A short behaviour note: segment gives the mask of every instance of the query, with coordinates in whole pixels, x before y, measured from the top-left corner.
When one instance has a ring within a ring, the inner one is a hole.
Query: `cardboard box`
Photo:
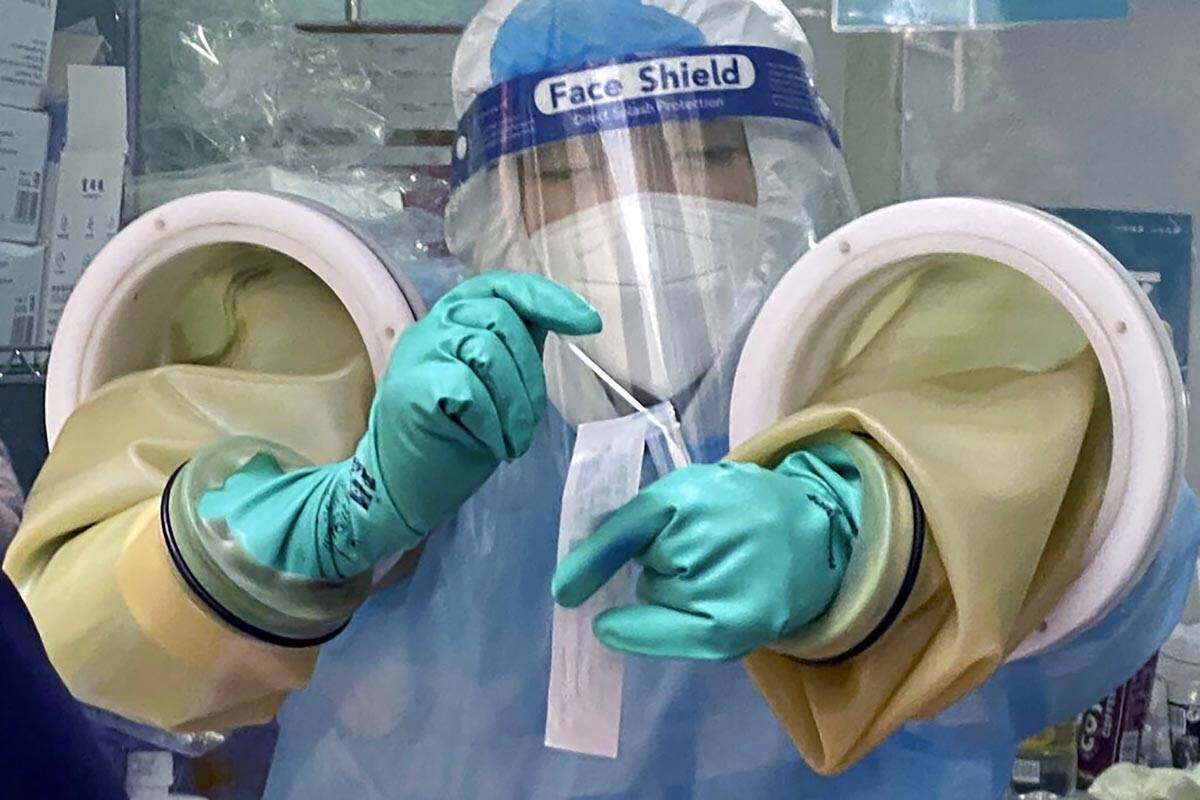
[[[37,334],[36,325],[46,248],[42,246],[30,246],[0,242],[0,346],[33,345]]]
[[[50,124],[46,113],[0,106],[0,240],[26,244],[37,243],[43,201],[44,175]]]
[[[68,80],[69,90],[66,144],[56,171],[54,197],[47,228],[48,255],[42,292],[40,342],[50,344],[68,297],[88,264],[119,230],[127,151],[125,78],[124,69],[117,67],[70,66]]]
[[[43,101],[43,93],[47,79],[56,9],[56,0],[2,0],[0,32],[0,104],[27,109],[41,109]]]
[[[65,103],[68,95],[68,70],[71,65],[104,65],[111,50],[106,38],[98,33],[84,32],[84,26],[76,25],[71,28],[54,33],[45,92],[45,101],[47,105],[59,102]]]
[[[105,38],[98,34],[86,33],[96,27],[95,19],[79,23],[65,30],[56,31],[54,35],[48,77],[45,92],[45,110],[50,115],[51,126],[48,163],[56,167],[65,148],[69,67],[73,65],[104,65],[110,52],[110,48]]]

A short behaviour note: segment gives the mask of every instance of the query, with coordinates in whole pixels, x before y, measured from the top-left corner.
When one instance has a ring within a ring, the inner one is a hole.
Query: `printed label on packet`
[[[1153,689],[1158,659],[1157,654],[1125,683],[1086,711],[1080,719],[1078,738],[1078,763],[1081,782],[1087,784],[1117,762],[1137,762],[1140,752],[1142,727],[1145,723]]]
[[[1188,769],[1200,764],[1200,698],[1196,702],[1188,703],[1168,702],[1170,731],[1173,766],[1180,769]]]
[[[1018,759],[1014,762],[1011,776],[1013,784],[1032,786],[1038,785],[1041,781],[1041,770],[1039,761],[1023,759]]]

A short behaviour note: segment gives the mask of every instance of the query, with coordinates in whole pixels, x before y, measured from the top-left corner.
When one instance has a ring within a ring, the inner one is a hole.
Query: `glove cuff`
[[[869,438],[833,430],[795,443],[794,450],[819,443],[834,444],[850,457],[862,478],[863,500],[859,530],[841,585],[830,607],[818,618],[768,647],[812,666],[840,664],[864,651],[880,639],[893,624],[915,587],[924,548],[925,524],[923,511],[913,488],[897,463]]]
[[[235,539],[222,518],[204,518],[196,511],[201,497],[208,491],[221,487],[229,476],[257,454],[268,453],[287,471],[311,465],[297,453],[272,442],[249,437],[227,437],[206,446],[172,476],[162,496],[161,517],[166,546],[178,574],[194,595],[214,614],[239,631],[263,641],[284,647],[309,647],[331,639],[341,631],[370,591],[371,577],[369,572],[349,580],[329,581],[282,573],[253,559]]]

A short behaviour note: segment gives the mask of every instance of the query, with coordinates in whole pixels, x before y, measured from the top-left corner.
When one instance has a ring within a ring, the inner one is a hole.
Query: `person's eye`
[[[696,164],[727,165],[736,160],[744,152],[739,148],[732,146],[711,145],[703,148],[690,148],[682,152],[681,159],[687,163]]]
[[[733,162],[742,156],[745,151],[741,148],[730,145],[714,145],[704,149],[703,154],[703,158],[710,163],[725,165]]]
[[[566,182],[578,183],[584,181],[595,181],[604,179],[605,170],[603,164],[589,162],[585,163],[556,165],[548,165],[538,168],[539,179],[543,181]]]
[[[570,168],[564,167],[562,168],[551,168],[539,170],[538,175],[538,180],[543,183],[556,182],[571,182],[576,174]]]

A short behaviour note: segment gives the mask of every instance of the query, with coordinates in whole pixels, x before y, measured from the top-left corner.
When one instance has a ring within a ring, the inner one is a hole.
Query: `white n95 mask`
[[[633,194],[603,203],[547,225],[531,236],[532,247],[548,276],[579,293],[597,309],[605,325],[600,334],[577,341],[581,348],[618,381],[661,400],[673,397],[697,381],[737,335],[737,290],[762,262],[757,210],[749,205],[699,197],[662,194]]]

